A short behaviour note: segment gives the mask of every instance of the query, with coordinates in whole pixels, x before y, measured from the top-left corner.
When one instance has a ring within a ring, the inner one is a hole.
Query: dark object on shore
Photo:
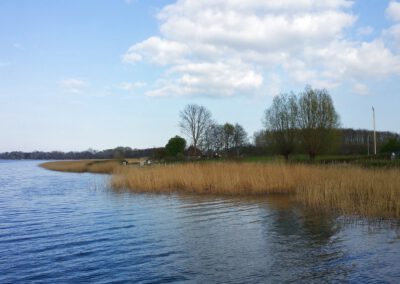
[[[222,157],[221,156],[219,153],[214,153],[213,156],[214,159],[218,159]]]
[[[130,163],[126,160],[123,160],[119,163],[124,166],[125,166],[129,164]]]

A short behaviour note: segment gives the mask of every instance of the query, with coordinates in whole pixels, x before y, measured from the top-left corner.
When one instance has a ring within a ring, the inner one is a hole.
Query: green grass
[[[379,168],[387,168],[400,167],[400,159],[392,161],[393,160],[388,159],[387,155],[368,156],[366,155],[321,155],[316,157],[314,161],[311,161],[307,155],[297,154],[299,155],[291,155],[288,161],[292,163],[319,164],[350,164],[363,167],[372,168],[376,167]],[[283,162],[286,160],[281,156],[275,156],[270,155],[266,156],[250,156],[244,157],[238,160],[242,162],[266,163]]]

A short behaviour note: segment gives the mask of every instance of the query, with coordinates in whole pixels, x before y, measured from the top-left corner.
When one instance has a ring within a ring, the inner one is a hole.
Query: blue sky
[[[165,145],[170,137],[179,134],[179,111],[188,103],[202,104],[209,108],[217,122],[241,123],[250,135],[262,128],[263,111],[271,104],[273,96],[283,92],[301,92],[307,84],[320,88],[327,88],[331,94],[344,127],[371,129],[371,105],[376,106],[378,130],[400,131],[400,2],[380,0],[319,0],[246,1],[234,0],[130,1],[118,0],[50,1],[0,0],[0,152],[16,150],[76,150],[113,148],[120,145],[141,148]]]

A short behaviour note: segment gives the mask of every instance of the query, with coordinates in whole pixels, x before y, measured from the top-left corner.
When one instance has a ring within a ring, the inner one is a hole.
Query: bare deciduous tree
[[[303,144],[311,159],[312,159],[323,150],[329,147],[333,139],[334,129],[340,126],[339,117],[335,110],[331,97],[326,89],[313,89],[310,87],[306,87],[305,91],[300,94],[298,105],[299,105],[299,114],[298,121]]]
[[[207,129],[211,123],[211,113],[208,109],[203,106],[200,106],[196,104],[190,104],[185,107],[183,111],[180,112],[180,121],[179,125],[183,133],[190,139],[194,149],[197,149],[199,142],[203,139]]]
[[[271,107],[265,111],[264,124],[268,131],[270,139],[272,140],[274,146],[278,151],[281,154],[288,160],[289,156],[293,151],[296,145],[297,139],[298,109],[296,96],[293,94],[282,94],[279,96],[274,97]]]
[[[240,124],[236,123],[234,127],[233,140],[233,145],[236,149],[236,153],[238,157],[240,154],[241,147],[248,142],[248,136],[246,131],[245,130]]]
[[[224,142],[225,153],[227,154],[233,143],[233,137],[235,129],[235,127],[234,125],[229,123],[225,123],[223,126]]]

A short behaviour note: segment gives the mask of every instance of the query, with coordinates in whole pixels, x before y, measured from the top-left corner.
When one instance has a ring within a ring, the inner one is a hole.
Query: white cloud
[[[158,64],[163,65],[174,63],[181,61],[187,52],[188,54],[188,48],[185,44],[178,42],[161,39],[158,37],[151,37],[144,41],[134,45],[130,47],[127,53],[123,57],[123,62],[128,63],[133,63],[142,59],[146,59]]]
[[[362,42],[357,44],[346,42],[336,42],[322,49],[310,52],[315,53],[310,58],[315,60],[319,60],[325,63],[325,72],[335,72],[332,74],[328,73],[328,78],[335,79],[340,82],[346,78],[365,79],[380,77],[380,78],[394,74],[400,74],[400,56],[395,55],[387,48],[385,46],[382,40],[377,39],[371,42]]]
[[[217,96],[231,96],[237,93],[246,93],[255,89],[262,85],[263,79],[261,75],[250,69],[245,65],[238,63],[228,63],[217,62],[213,63],[190,63],[177,65],[170,69],[169,73],[165,79],[166,83],[161,82],[161,86],[149,92],[148,95],[153,96],[166,96],[173,95],[177,96],[190,95]]]
[[[74,93],[81,93],[87,85],[86,81],[76,78],[66,78],[68,79],[63,79],[60,83],[60,84],[65,92]]]
[[[394,21],[400,21],[400,2],[395,1],[391,1],[389,4],[389,5],[386,10],[386,14],[388,18]]]
[[[385,41],[386,42],[394,48],[400,50],[400,23],[399,23],[389,27],[389,28],[383,31],[383,37]]]
[[[146,86],[146,83],[142,82],[132,82],[134,83],[126,82],[122,82],[119,86],[121,89],[129,91],[129,90],[133,90],[138,88],[142,88],[142,87]]]
[[[369,95],[371,94],[369,89],[365,84],[359,83],[355,83],[353,86],[353,90],[356,94],[363,95]]]
[[[334,88],[347,81],[389,76],[400,74],[400,57],[390,49],[382,38],[376,38],[368,43],[348,38],[348,29],[353,29],[357,18],[352,12],[353,1],[343,0],[283,0],[279,1],[239,0],[180,0],[163,8],[157,16],[160,23],[160,35],[152,37],[131,46],[123,56],[123,62],[132,63],[143,61],[163,66],[166,70],[162,77],[148,94],[153,96],[188,95],[232,96],[236,94],[251,94],[259,90],[274,86],[283,85],[288,81],[299,84],[310,84],[316,87]],[[370,26],[358,29],[358,34],[369,35],[374,31]],[[279,80],[270,80],[270,74],[279,74]],[[390,5],[387,11],[394,10]]]

